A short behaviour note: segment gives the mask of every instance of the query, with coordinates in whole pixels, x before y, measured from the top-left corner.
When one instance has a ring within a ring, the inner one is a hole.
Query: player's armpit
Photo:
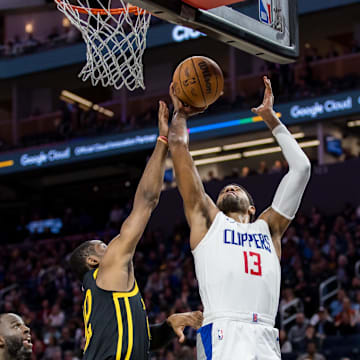
[[[264,211],[258,218],[264,220],[268,224],[271,234],[274,246],[279,259],[281,259],[281,239],[286,230],[292,221],[283,216],[271,207],[270,207]]]

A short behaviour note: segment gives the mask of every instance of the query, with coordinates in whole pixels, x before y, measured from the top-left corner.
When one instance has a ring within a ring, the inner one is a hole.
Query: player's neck
[[[250,221],[250,219],[249,214],[244,214],[236,212],[230,212],[226,214],[229,217],[233,219],[237,222],[242,223],[249,223]]]

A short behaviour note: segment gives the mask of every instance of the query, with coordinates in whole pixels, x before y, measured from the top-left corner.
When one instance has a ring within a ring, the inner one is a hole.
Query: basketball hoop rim
[[[97,8],[86,8],[79,6],[67,4],[64,1],[60,0],[54,0],[58,5],[69,7],[78,12],[83,14],[87,14],[91,13],[94,15],[109,15],[107,14],[116,15],[120,15],[124,13],[130,13],[134,15],[141,15],[145,13],[147,11],[136,6],[130,6],[126,8],[106,9],[108,10]]]

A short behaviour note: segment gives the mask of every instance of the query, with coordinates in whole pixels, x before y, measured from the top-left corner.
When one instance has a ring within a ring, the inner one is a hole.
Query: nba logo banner
[[[219,340],[223,340],[223,330],[222,329],[218,329],[218,338]]]
[[[260,21],[268,25],[272,25],[273,20],[272,1],[273,0],[259,0],[259,13]]]

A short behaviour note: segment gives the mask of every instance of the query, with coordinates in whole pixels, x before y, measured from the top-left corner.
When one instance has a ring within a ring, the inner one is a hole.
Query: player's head
[[[87,272],[98,267],[107,249],[107,245],[103,242],[99,240],[91,240],[83,243],[74,250],[70,256],[70,266],[72,270],[76,275],[79,280],[82,281],[85,274]]]
[[[2,354],[4,359],[9,359],[24,360],[31,359],[32,355],[32,347],[30,330],[24,323],[21,317],[15,314],[11,313],[0,314],[0,354]]]
[[[229,184],[223,188],[220,192],[216,203],[219,209],[226,214],[231,213],[249,214],[250,222],[253,221],[255,214],[255,209],[254,202],[252,197],[245,188],[240,185],[236,184]]]

